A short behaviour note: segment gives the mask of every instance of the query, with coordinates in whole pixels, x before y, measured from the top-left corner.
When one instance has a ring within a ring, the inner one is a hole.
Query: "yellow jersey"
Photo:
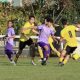
[[[68,25],[68,26],[64,28],[61,32],[61,37],[66,40],[66,45],[70,46],[71,47],[76,47],[77,45],[76,32],[76,27],[73,25]]]
[[[28,23],[27,21],[23,27],[23,29],[26,29],[22,31],[24,32],[23,33],[28,36],[30,35],[31,29],[27,29],[25,28],[30,28],[34,27],[34,24],[31,24],[28,20]],[[25,36],[21,34],[20,39],[20,41],[25,42],[27,40]]]

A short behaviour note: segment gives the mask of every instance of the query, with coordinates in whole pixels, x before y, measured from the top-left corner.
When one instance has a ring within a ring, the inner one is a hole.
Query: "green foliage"
[[[13,20],[14,22],[14,27],[17,35],[18,33],[19,35],[19,31],[20,29],[28,19],[28,16],[32,14],[36,16],[36,21],[39,23],[43,22],[45,16],[49,16],[53,18],[56,23],[60,24],[61,17],[62,19],[63,17],[67,18],[70,23],[79,21],[80,19],[80,0],[44,0],[46,1],[42,0],[35,0],[35,2],[33,3],[31,3],[31,0],[28,2],[26,2],[28,0],[22,0],[25,1],[23,4],[23,7],[14,7],[9,5],[11,4],[7,3],[0,3],[0,30],[1,28],[0,33],[3,34],[4,34],[6,29],[8,19],[9,20]]]

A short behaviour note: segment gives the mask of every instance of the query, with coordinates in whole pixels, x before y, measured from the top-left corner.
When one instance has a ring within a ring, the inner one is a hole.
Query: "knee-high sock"
[[[43,58],[43,49],[42,51],[41,47],[38,46],[38,50],[39,52],[40,58]]]
[[[17,62],[17,61],[22,52],[22,50],[19,50],[18,54],[17,52],[14,62],[15,61],[16,64]]]

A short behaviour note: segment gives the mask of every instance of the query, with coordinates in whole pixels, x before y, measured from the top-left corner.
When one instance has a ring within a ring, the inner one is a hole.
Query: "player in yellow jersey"
[[[61,32],[61,39],[59,40],[64,41],[66,42],[66,46],[62,52],[60,58],[59,64],[62,66],[67,63],[68,59],[69,61],[70,54],[74,52],[77,47],[76,33],[76,31],[80,31],[80,28],[77,28],[77,27],[73,25],[69,25],[67,24],[67,20],[66,19],[62,19],[62,23],[64,27],[62,31]]]
[[[16,53],[16,57],[14,61],[15,61],[16,64],[17,62],[17,61],[22,52],[26,45],[31,46],[33,46],[33,50],[35,47],[34,46],[34,42],[33,41],[30,37],[30,35],[31,31],[35,33],[35,30],[33,29],[35,20],[35,17],[33,16],[29,16],[29,21],[26,22],[24,26],[23,26],[21,30],[21,34],[19,44],[19,49],[17,55]],[[34,62],[34,56],[35,56],[33,51],[32,56],[32,64],[36,65]]]

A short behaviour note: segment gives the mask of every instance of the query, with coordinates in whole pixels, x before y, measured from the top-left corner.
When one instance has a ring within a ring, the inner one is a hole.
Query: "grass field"
[[[20,58],[18,63],[17,66],[13,66],[13,65],[9,63],[6,57],[0,57],[0,80],[80,80],[80,63],[78,60],[77,62],[71,59],[70,60],[66,65],[62,67],[58,66],[58,58],[50,58],[47,65],[46,66],[42,66],[41,67],[40,62],[38,62],[38,58],[36,58],[36,60],[37,66],[34,66],[30,64],[30,58]]]

